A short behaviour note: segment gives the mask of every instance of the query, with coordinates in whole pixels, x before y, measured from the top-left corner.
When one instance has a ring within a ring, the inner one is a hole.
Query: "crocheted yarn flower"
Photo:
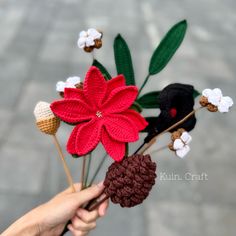
[[[64,89],[67,88],[76,88],[76,84],[77,86],[81,81],[80,77],[74,76],[72,77],[66,78],[68,79],[64,82],[62,81],[58,81],[56,85],[56,90],[59,92],[64,92]]]
[[[176,84],[171,84],[164,88],[160,93],[158,98],[160,105],[160,115],[156,119],[152,119],[152,122],[149,122],[149,125],[147,129],[149,133],[148,137],[144,140],[147,142],[154,136],[158,133],[162,132],[167,128],[181,120],[183,118],[193,110],[194,102],[193,94],[194,90],[194,87],[190,85],[175,83]],[[194,128],[196,123],[196,119],[195,115],[193,115],[180,125],[175,128],[176,129],[169,131],[172,132],[180,128],[184,128],[186,131],[190,131]]]
[[[79,35],[79,38],[77,44],[79,48],[83,48],[86,52],[90,52],[95,48],[99,49],[102,45],[102,33],[93,28],[91,28],[86,31],[81,31]]]
[[[190,134],[182,129],[178,129],[180,130],[174,132],[172,135],[173,143],[168,147],[172,150],[175,151],[176,155],[181,158],[184,158],[190,150],[190,148],[188,144],[192,141],[192,138]],[[177,135],[175,134],[176,132],[177,134]]]
[[[207,106],[208,110],[213,111],[217,111],[217,110],[222,113],[229,112],[229,108],[233,105],[233,99],[228,96],[223,96],[222,91],[218,88],[214,88],[216,89],[204,89],[202,92],[203,97],[201,97],[200,102],[202,106]]]
[[[87,73],[82,90],[78,89],[65,89],[64,100],[56,101],[51,104],[51,108],[55,115],[67,123],[76,124],[76,126],[73,130],[67,144],[67,149],[70,154],[84,155],[93,150],[98,144],[101,141],[108,154],[116,161],[121,161],[125,153],[125,143],[137,141],[139,137],[138,132],[147,126],[146,120],[136,111],[129,109],[135,100],[138,93],[138,90],[136,86],[126,86],[124,76],[120,75],[108,81],[107,82],[97,67],[92,66]]]

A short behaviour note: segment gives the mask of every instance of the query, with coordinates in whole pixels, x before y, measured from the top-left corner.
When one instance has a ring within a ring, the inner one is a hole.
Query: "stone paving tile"
[[[104,220],[98,221],[98,226],[93,233],[91,231],[91,235],[111,235],[118,236],[122,234],[122,235],[127,236],[140,236],[147,235],[147,224],[144,213],[145,213],[145,210],[143,206],[139,206],[135,208],[129,209],[124,209],[119,206],[117,206],[111,205],[109,211],[107,215],[107,219],[105,222]]]
[[[0,160],[0,229],[6,228],[9,223],[37,204],[44,202],[67,186],[66,179],[61,164],[51,140],[36,129],[32,112],[36,102],[40,100],[51,101],[56,98],[55,83],[72,75],[78,75],[83,78],[88,67],[91,63],[91,56],[84,53],[75,46],[79,31],[90,26],[96,27],[105,31],[103,50],[96,51],[95,56],[105,65],[112,75],[116,74],[112,49],[113,39],[120,31],[128,43],[132,52],[138,87],[147,73],[148,65],[153,49],[169,27],[180,19],[187,18],[189,22],[189,29],[184,43],[166,69],[152,78],[143,92],[160,89],[172,82],[192,83],[200,90],[206,87],[220,87],[235,100],[235,84],[234,75],[236,71],[234,43],[236,35],[235,1],[231,0],[222,1],[216,0],[202,1],[165,1],[161,2],[153,0],[145,1],[113,1],[52,0],[48,1],[12,0],[1,0],[0,5],[0,25],[1,31],[0,58],[1,71],[0,76]],[[122,209],[118,206],[111,206],[107,217],[99,223],[92,235],[163,235],[167,236],[186,235],[234,235],[236,214],[234,197],[235,193],[235,162],[233,146],[235,142],[235,108],[226,116],[219,114],[202,113],[197,115],[199,120],[197,129],[193,133],[192,151],[186,160],[180,160],[167,150],[158,153],[154,151],[169,141],[168,136],[162,138],[153,149],[153,158],[158,162],[159,179],[149,198],[143,205],[133,209]],[[207,172],[209,179],[205,181],[177,181],[159,180],[162,172],[175,173],[183,177],[186,172],[197,173]],[[66,155],[67,161],[76,182],[80,179],[81,160],[76,160]],[[57,135],[65,153],[65,146],[71,127],[62,124]],[[104,152],[100,145],[94,156],[92,165],[96,166]],[[96,180],[103,180],[107,167],[111,162],[110,158]],[[153,110],[144,112],[145,115],[157,113]],[[134,151],[139,144],[135,144],[130,151]],[[27,172],[35,178],[28,178]],[[12,207],[21,202],[20,206]]]
[[[185,203],[174,201],[160,201],[158,202],[154,200],[149,200],[145,205],[146,211],[148,212],[147,216],[148,218],[147,223],[148,221],[148,232],[150,236],[160,235],[171,236],[190,235],[197,236],[202,235],[206,235],[205,228],[202,223],[202,216],[201,211],[198,206],[190,203]]]
[[[12,109],[18,99],[18,97],[22,88],[22,84],[25,78],[27,71],[29,67],[29,63],[28,61],[18,57],[9,57],[6,55],[5,59],[1,58],[0,57],[1,67],[1,71],[0,84],[1,82],[0,90],[1,98],[0,103],[0,107],[4,109]]]
[[[39,194],[41,191],[43,183],[44,174],[46,170],[47,164],[44,159],[42,159],[39,151],[35,148],[28,146],[24,148],[21,146],[13,145],[9,144],[5,144],[1,151],[0,179],[7,179],[7,181],[0,181],[0,187],[1,191],[7,192],[10,194],[18,193],[22,193]]]
[[[218,206],[209,204],[205,204],[201,206],[203,218],[205,225],[206,235],[210,235],[221,236],[221,235],[234,236],[235,234],[235,226],[236,222],[235,211],[235,205],[234,207],[230,206]]]
[[[39,200],[44,198],[44,202],[48,197],[49,196],[40,198],[36,196],[38,195],[26,194],[10,193],[8,192],[6,193],[0,192],[0,202],[4,202],[4,204],[0,204],[0,228],[1,232],[5,229],[12,223],[28,211],[33,207],[38,205],[43,202]]]

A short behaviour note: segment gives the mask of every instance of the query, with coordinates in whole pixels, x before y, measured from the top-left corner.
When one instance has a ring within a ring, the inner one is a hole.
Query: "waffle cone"
[[[40,120],[36,122],[37,126],[41,132],[51,135],[55,135],[60,125],[60,121],[59,118],[58,118],[54,116],[55,117],[49,117],[45,119],[41,120]]]

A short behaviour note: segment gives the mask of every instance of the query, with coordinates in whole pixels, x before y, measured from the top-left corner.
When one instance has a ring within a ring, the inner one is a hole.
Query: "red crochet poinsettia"
[[[83,86],[83,90],[70,88],[65,89],[64,98],[63,100],[53,102],[51,105],[51,111],[63,121],[76,125],[71,134],[67,144],[67,149],[70,154],[84,155],[93,150],[98,144],[101,141],[108,154],[116,161],[121,161],[125,154],[125,143],[137,141],[139,131],[145,128],[148,124],[144,118],[136,111],[129,109],[135,100],[138,93],[138,90],[136,86],[126,86],[124,76],[120,75],[108,81],[107,82],[97,67],[92,66],[87,73]]]

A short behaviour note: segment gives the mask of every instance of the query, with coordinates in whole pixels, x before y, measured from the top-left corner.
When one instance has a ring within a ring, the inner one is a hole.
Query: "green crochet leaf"
[[[72,154],[70,155],[74,158],[78,158],[80,157],[76,154]]]
[[[132,109],[140,113],[142,112],[142,108],[140,104],[136,101],[135,101],[130,108],[131,109]]]
[[[199,96],[200,94],[201,93],[196,90],[194,90],[193,93],[193,98],[195,98]]]
[[[112,78],[108,71],[106,69],[100,62],[95,59],[94,60],[92,65],[97,67],[101,72],[105,78],[106,80],[110,80]]]
[[[159,73],[168,63],[174,54],[181,44],[184,38],[186,32],[187,26],[187,22],[188,21],[184,20],[176,24],[169,30],[160,43],[152,55],[149,67],[149,74],[152,75]]]
[[[142,106],[140,107],[147,108],[159,108],[159,101],[158,96],[159,98],[160,91],[152,91],[154,92],[150,92],[145,94],[139,98],[138,97],[137,102]]]
[[[122,74],[125,76],[127,85],[135,85],[135,81],[134,72],[131,55],[130,51],[127,44],[120,34],[118,34],[115,39],[114,42],[113,49],[114,47],[114,53],[116,66],[117,72],[118,74]]]

